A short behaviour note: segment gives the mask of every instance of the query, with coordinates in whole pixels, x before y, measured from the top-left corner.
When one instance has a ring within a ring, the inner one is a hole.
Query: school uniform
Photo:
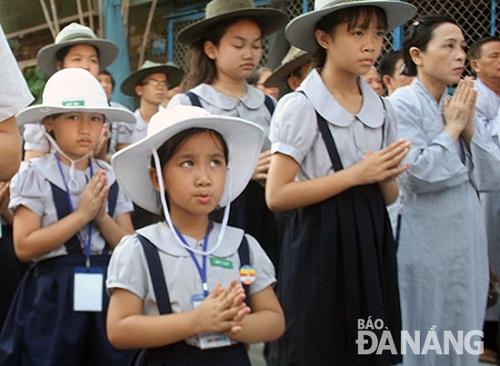
[[[134,126],[134,131],[132,135],[132,142],[134,143],[146,137],[147,135],[147,129],[148,125],[142,116],[138,107],[134,112],[134,115],[136,119],[136,122]]]
[[[114,350],[108,341],[105,330],[105,322],[108,298],[103,296],[102,310],[98,312],[73,312],[73,277],[76,267],[84,267],[86,258],[81,243],[87,243],[90,232],[90,265],[99,269],[105,273],[109,259],[110,251],[99,231],[96,224],[92,221],[90,230],[88,224],[66,243],[34,259],[20,285],[11,307],[4,327],[0,336],[0,364],[33,365],[125,365],[130,359],[133,352]],[[71,211],[66,192],[66,187],[55,156],[51,154],[22,163],[21,168],[11,182],[11,200],[9,206],[13,210],[22,205],[40,217],[42,227],[46,227],[55,223]],[[111,167],[104,162],[91,159],[91,168],[74,171],[74,182],[69,182],[69,167],[63,164],[59,165],[70,188],[70,196],[72,207],[78,207],[81,193],[91,177],[91,171],[106,169],[110,190],[107,211],[113,217],[132,211],[132,205],[124,193],[118,189]]]
[[[470,151],[462,139],[455,140],[443,131],[445,124],[442,111],[445,101],[449,96],[445,90],[438,103],[419,79],[415,78],[410,85],[399,89],[389,97],[398,115],[398,135],[412,141],[412,147],[404,162],[412,165],[399,177],[404,196],[398,252],[398,271],[401,296],[403,328],[413,335],[417,331],[421,332],[420,351],[429,330],[436,329],[440,346],[444,344],[443,331],[451,331],[456,338],[461,331],[465,335],[470,331],[481,331],[485,314],[489,279],[486,229],[477,192],[488,190],[498,190],[500,185],[500,155],[497,147],[481,124],[475,124],[475,131],[470,143]],[[467,352],[458,356],[453,348],[448,354],[438,355],[430,350],[427,355],[415,355],[409,351],[404,357],[405,365],[420,365],[424,362],[430,365],[478,365],[478,356]]]
[[[286,229],[280,264],[278,295],[287,319],[285,335],[271,346],[270,365],[385,365],[400,361],[400,357],[384,352],[380,355],[357,355],[358,320],[380,319],[391,333],[396,346],[399,342],[400,326],[399,294],[397,284],[396,249],[383,197],[377,184],[354,187],[322,202],[294,210]],[[362,79],[358,79],[363,99],[361,110],[355,116],[337,103],[324,84],[317,70],[312,70],[296,92],[285,95],[279,102],[272,119],[270,137],[273,152],[290,156],[300,165],[296,180],[303,181],[333,174],[360,161],[365,151],[377,151],[395,140],[395,129],[392,111]]]
[[[267,207],[265,200],[265,189],[260,183],[251,180],[241,195],[232,202],[229,225],[242,228],[258,240],[277,268],[278,265],[280,244],[278,240],[278,234],[275,216]],[[210,85],[203,83],[189,91],[198,98],[200,106],[212,114],[243,118],[256,124],[262,128],[266,137],[261,152],[271,149],[268,137],[270,121],[273,108],[266,105],[266,98],[262,91],[247,85],[247,94],[239,100],[222,94]],[[178,94],[171,99],[167,107],[169,109],[179,105],[194,105],[188,94]],[[269,98],[274,106],[274,99]]]
[[[137,232],[153,244],[159,255],[169,297],[169,306],[173,314],[193,310],[193,295],[203,294],[202,280],[189,251],[178,242],[172,230],[164,223],[158,223],[138,230]],[[108,270],[107,287],[110,295],[115,288],[121,288],[131,292],[143,300],[143,315],[159,315],[159,305],[144,249],[136,234],[124,237],[113,253]],[[238,252],[244,233],[241,229],[227,227],[222,243],[207,259],[207,276],[208,292],[212,291],[218,281],[226,288],[233,279],[240,280],[240,259]],[[255,281],[249,286],[248,297],[276,283],[273,265],[256,240],[249,235],[245,234],[248,245],[250,263],[255,270]],[[196,336],[163,348],[162,365],[187,365],[206,364],[202,361],[215,350],[199,350],[195,345]],[[216,350],[221,354],[211,356],[212,365],[239,365],[250,364],[243,345],[232,342],[233,346],[221,347]],[[216,245],[220,229],[220,224],[214,223],[207,240],[207,252]],[[192,248],[203,251],[203,241],[184,236],[187,244]],[[219,361],[223,354],[236,351],[236,358],[226,363]],[[202,255],[195,254],[198,262],[202,264]]]

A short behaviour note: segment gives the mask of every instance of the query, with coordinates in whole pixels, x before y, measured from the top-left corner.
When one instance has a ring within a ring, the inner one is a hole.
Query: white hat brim
[[[131,200],[141,207],[157,215],[162,213],[159,194],[154,187],[150,179],[149,170],[151,166],[152,149],[157,150],[163,143],[182,131],[192,128],[203,128],[215,130],[221,134],[228,148],[229,153],[228,170],[224,192],[219,205],[223,207],[240,195],[247,185],[251,178],[264,140],[264,132],[259,126],[251,122],[235,117],[207,115],[184,120],[170,124],[153,134],[117,152],[112,158],[112,164],[117,181]]]
[[[31,123],[41,123],[44,117],[60,113],[77,112],[82,112],[101,113],[105,115],[108,120],[113,121],[132,123],[137,123],[133,113],[123,108],[111,107],[100,108],[96,107],[79,107],[75,106],[61,107],[38,105],[34,105],[20,111],[16,116],[16,121],[19,126]]]
[[[104,39],[78,38],[72,40],[63,42],[56,44],[51,44],[44,47],[39,50],[36,57],[39,68],[50,76],[56,72],[56,53],[63,48],[81,44],[86,44],[91,45],[97,48],[99,52],[99,66],[102,71],[111,64],[116,58],[118,56],[119,50],[116,44],[108,40]]]
[[[291,20],[285,28],[285,33],[286,37],[291,44],[303,50],[313,54],[317,51],[318,47],[314,33],[316,24],[323,17],[337,11],[347,8],[363,6],[373,6],[381,8],[385,11],[388,25],[388,30],[391,30],[403,24],[417,14],[417,9],[414,5],[404,2],[396,0],[360,0],[358,1],[347,1],[343,2],[317,10],[305,13]]]

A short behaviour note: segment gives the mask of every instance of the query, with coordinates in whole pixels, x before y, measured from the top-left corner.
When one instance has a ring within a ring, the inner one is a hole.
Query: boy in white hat
[[[104,69],[114,61],[118,54],[118,47],[109,40],[98,38],[89,27],[75,23],[71,23],[62,29],[56,37],[55,42],[40,49],[37,54],[37,61],[40,68],[50,76],[58,70],[69,68],[81,68],[90,72],[94,77],[98,77],[99,70]],[[110,133],[106,130],[100,142],[96,147],[95,155],[107,161],[108,134],[111,139],[110,145],[114,151],[124,147],[132,142],[131,138],[133,130],[133,125],[119,121],[110,126]],[[26,124],[23,135],[25,142],[25,160],[46,154],[49,150],[49,144],[44,135],[44,131],[36,124]]]
[[[14,245],[17,256],[24,262],[34,262],[27,271],[14,299],[0,337],[0,365],[51,365],[63,363],[70,365],[125,365],[130,359],[130,352],[114,350],[108,342],[105,332],[105,319],[108,300],[104,295],[104,280],[110,252],[124,235],[133,232],[130,216],[132,204],[120,190],[109,165],[92,157],[92,153],[98,143],[106,120],[118,120],[129,123],[134,123],[133,113],[122,109],[109,107],[105,93],[97,79],[85,70],[72,68],[59,71],[48,80],[44,90],[42,104],[26,108],[17,115],[18,124],[42,123],[48,138],[56,152],[25,162],[11,182],[11,199],[9,207],[14,211]]]
[[[112,344],[120,348],[145,348],[140,357],[142,364],[181,365],[250,365],[244,344],[274,340],[285,330],[283,314],[273,289],[275,281],[273,265],[256,240],[239,228],[227,226],[230,202],[241,193],[249,181],[264,137],[261,129],[253,123],[234,117],[212,115],[199,107],[179,106],[157,113],[150,121],[147,137],[114,155],[112,163],[118,180],[135,203],[148,210],[163,215],[165,221],[139,229],[136,235],[125,237],[113,253],[108,273],[107,287],[111,297],[108,315],[108,335]],[[225,217],[222,224],[212,222],[208,215],[218,206],[225,207]]]

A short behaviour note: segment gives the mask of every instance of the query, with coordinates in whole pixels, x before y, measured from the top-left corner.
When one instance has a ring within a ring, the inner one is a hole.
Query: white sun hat
[[[192,106],[176,106],[176,107],[160,111],[153,116],[148,124],[147,137],[115,153],[112,158],[112,165],[118,182],[132,201],[141,207],[153,213],[162,214],[162,206],[160,202],[160,195],[151,182],[149,172],[153,150],[157,150],[168,140],[182,131],[193,128],[204,128],[214,130],[221,134],[228,148],[229,154],[227,167],[228,171],[225,187],[219,206],[223,207],[239,196],[249,182],[254,171],[264,138],[264,132],[258,125],[246,120],[230,116],[213,115],[201,108]]]
[[[410,19],[417,13],[417,8],[412,4],[397,0],[315,0],[313,11],[305,13],[291,20],[285,28],[285,34],[290,43],[295,46],[310,53],[314,54],[318,47],[315,37],[315,27],[318,21],[325,16],[340,10],[353,7],[368,6],[372,6],[382,8],[385,12],[387,18],[388,30],[391,30],[403,24]]]
[[[44,117],[60,113],[75,112],[86,112],[101,113],[105,115],[108,120],[132,123],[136,122],[135,116],[129,110],[109,106],[107,98],[103,88],[95,77],[89,71],[79,68],[68,68],[59,71],[49,78],[45,86],[42,97],[42,103],[38,105],[34,105],[20,111],[15,117],[19,126],[29,123],[41,123]]]
[[[55,38],[55,43],[45,46],[39,50],[36,57],[38,65],[44,72],[50,75],[56,72],[56,53],[63,48],[81,44],[86,44],[94,46],[99,51],[99,67],[102,70],[109,66],[117,57],[119,50],[117,45],[111,41],[104,39],[98,38],[95,34],[92,29],[86,26],[73,22],[62,29]]]

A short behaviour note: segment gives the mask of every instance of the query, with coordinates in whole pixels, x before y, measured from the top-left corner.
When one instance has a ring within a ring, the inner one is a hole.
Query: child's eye
[[[385,37],[385,31],[381,31],[377,32],[377,37],[381,38]]]
[[[222,166],[222,164],[221,160],[217,159],[215,159],[211,161],[211,166],[213,167],[217,167]]]
[[[181,163],[181,166],[184,167],[190,167],[194,166],[193,162],[188,160],[189,161],[185,161]]]
[[[93,116],[91,117],[91,121],[96,122],[102,122],[104,121],[104,117],[102,116],[96,115],[98,116]]]
[[[75,114],[71,114],[67,116],[67,119],[75,121],[79,119],[79,116]]]
[[[353,35],[358,36],[362,36],[363,34],[363,32],[361,31],[355,31],[354,30]]]

